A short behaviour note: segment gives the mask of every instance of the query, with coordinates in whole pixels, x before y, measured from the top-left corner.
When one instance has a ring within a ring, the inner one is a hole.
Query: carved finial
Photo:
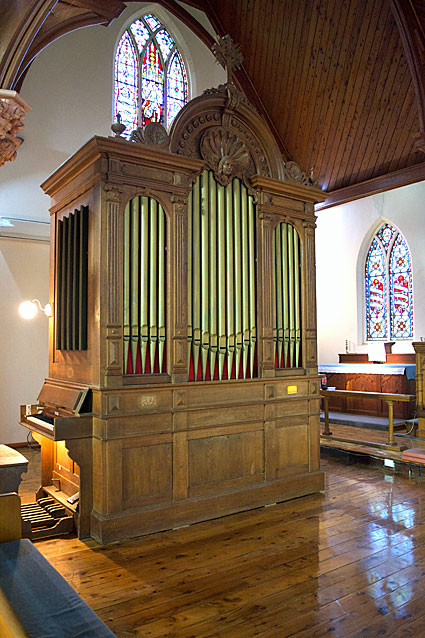
[[[240,50],[240,45],[234,43],[230,35],[226,35],[222,37],[217,36],[216,41],[212,47],[212,51],[218,62],[227,72],[227,81],[229,84],[232,80],[232,71],[241,67],[243,60],[243,56]]]
[[[120,113],[117,113],[117,121],[115,122],[111,125],[111,129],[115,135],[117,137],[122,136],[121,135],[127,127],[121,122],[121,117]]]

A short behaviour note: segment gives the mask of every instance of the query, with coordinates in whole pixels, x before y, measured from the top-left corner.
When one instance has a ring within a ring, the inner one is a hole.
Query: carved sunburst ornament
[[[215,177],[220,184],[224,186],[231,182],[234,177],[244,178],[244,174],[248,168],[250,163],[250,154],[244,143],[235,135],[229,131],[221,127],[217,127],[207,131],[202,138],[200,146],[201,156],[214,171]]]

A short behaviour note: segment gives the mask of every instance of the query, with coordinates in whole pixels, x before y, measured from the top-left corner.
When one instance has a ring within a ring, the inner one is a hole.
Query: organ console
[[[42,493],[61,497],[63,504],[79,490],[79,507],[74,509],[80,537],[90,536],[104,543],[187,524],[316,492],[324,488],[319,463],[319,383],[316,352],[314,203],[325,198],[294,162],[284,162],[275,140],[264,122],[234,85],[229,82],[189,102],[177,116],[169,132],[155,122],[133,132],[131,139],[93,137],[46,180],[42,187],[51,198],[51,259],[50,300],[55,310],[50,322],[49,374],[32,415],[22,414],[21,421],[42,443]]]

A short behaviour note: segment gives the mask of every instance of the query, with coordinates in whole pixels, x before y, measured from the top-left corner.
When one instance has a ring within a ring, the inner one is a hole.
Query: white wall
[[[189,79],[193,79],[191,97],[200,94],[206,89],[226,81],[224,72],[206,46],[181,22],[156,4],[134,3],[108,28],[101,26],[84,28],[63,36],[43,50],[31,66],[20,93],[33,110],[27,114],[23,134],[24,142],[18,152],[17,160],[2,167],[0,174],[0,216],[37,219],[48,219],[49,198],[38,187],[57,167],[94,135],[111,136],[113,79],[113,55],[118,40],[124,28],[142,12],[152,11],[168,26],[181,50],[189,71]],[[204,15],[200,12],[196,12],[197,18]]]
[[[421,182],[318,212],[317,233],[317,295],[319,363],[338,362],[338,354],[345,351],[345,340],[350,341],[350,351],[366,352],[364,317],[362,309],[364,259],[372,237],[382,222],[388,221],[398,227],[407,241],[412,255],[414,295],[414,341],[425,335],[425,308],[422,301],[425,284],[425,247],[424,236],[425,182]],[[410,341],[399,341],[393,348],[393,352],[414,352]]]
[[[2,237],[0,241],[0,294],[1,304],[0,325],[1,329],[0,350],[0,402],[1,406],[0,429],[0,443],[21,442],[26,440],[27,431],[19,423],[19,405],[35,402],[48,371],[47,341],[48,337],[48,320],[44,314],[40,313],[31,321],[21,318],[17,312],[17,308],[23,299],[31,299],[37,296],[45,304],[48,300],[49,244],[34,241],[9,239]]]
[[[124,28],[142,12],[152,11],[167,25],[181,50],[189,74],[191,97],[195,97],[206,89],[224,82],[225,74],[205,45],[182,23],[157,4],[143,2],[131,4],[122,15],[107,28],[101,26],[85,28],[63,36],[46,48],[34,61],[23,84],[21,95],[31,106],[22,135],[24,142],[18,151],[17,160],[0,168],[0,217],[28,220],[49,221],[49,199],[38,186],[64,161],[94,135],[111,136],[113,76],[113,57],[116,44]],[[17,424],[19,404],[35,401],[47,373],[48,357],[47,321],[44,315],[28,323],[17,316],[17,308],[22,299],[37,297],[45,304],[48,299],[48,244],[6,239],[1,237],[5,232],[16,233],[13,228],[0,228],[0,286],[2,297],[0,363],[1,380],[0,395],[2,410],[0,422],[0,443],[11,443],[25,440],[26,432]],[[197,19],[212,33],[211,27],[202,12],[191,10]],[[42,225],[26,224],[30,227],[42,229]]]

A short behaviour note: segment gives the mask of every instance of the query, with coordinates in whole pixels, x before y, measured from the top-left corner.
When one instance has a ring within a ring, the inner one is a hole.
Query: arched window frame
[[[128,138],[134,128],[142,127],[148,122],[143,119],[143,64],[146,52],[150,48],[154,47],[157,59],[162,70],[162,77],[163,107],[161,117],[154,117],[148,121],[159,121],[165,128],[169,129],[179,111],[189,99],[190,93],[190,85],[186,52],[182,53],[182,46],[176,42],[176,38],[167,27],[160,11],[147,11],[141,16],[135,16],[128,22],[126,27],[122,32],[115,47],[113,75],[113,121],[121,120],[127,126],[122,135]],[[126,117],[121,114],[123,110],[118,101],[119,83],[117,78],[118,68],[118,56],[124,38],[127,42],[128,47],[131,51],[131,64],[127,66],[126,75],[129,79],[128,85],[131,98],[137,102],[137,114],[132,111],[132,117]],[[183,90],[183,97],[180,108],[176,109],[171,113],[169,107],[178,101],[170,95],[170,68],[176,58],[182,70]],[[172,43],[168,50],[163,41],[162,46],[157,36],[164,32],[169,37]],[[144,40],[136,32],[137,25],[142,25],[142,30],[146,30],[148,35]]]
[[[364,280],[365,336],[366,341],[407,340],[413,339],[413,275],[411,254],[406,239],[396,226],[388,222],[384,222],[380,226],[370,242],[366,255],[363,272]],[[374,311],[372,307],[372,302],[376,303],[374,308],[379,307],[379,299],[380,295],[382,300],[382,309],[376,320],[378,323],[380,315],[383,326],[373,334],[371,325],[372,321],[371,315]],[[375,254],[375,269],[377,273],[372,289],[369,263],[374,252]],[[397,260],[396,253],[401,248],[401,252]]]

